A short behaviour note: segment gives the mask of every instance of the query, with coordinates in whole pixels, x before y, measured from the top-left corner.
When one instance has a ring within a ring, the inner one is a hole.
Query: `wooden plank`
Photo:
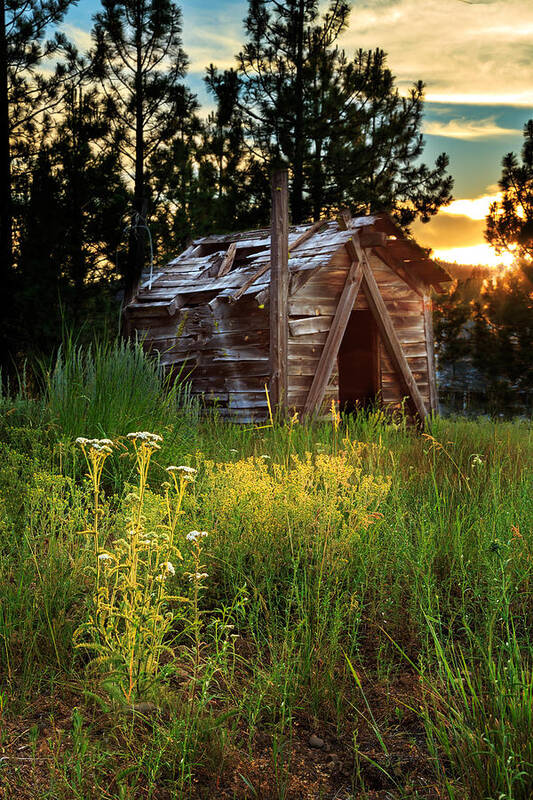
[[[425,284],[413,273],[409,272],[394,259],[390,251],[385,247],[378,247],[373,250],[379,258],[392,270],[397,273],[399,277],[418,294],[421,298],[427,290]]]
[[[233,301],[237,300],[261,277],[270,269],[270,260],[264,264],[252,275],[246,281],[231,297]],[[291,253],[304,243],[308,241],[309,238],[327,223],[327,221],[319,221],[306,231],[293,242],[290,248],[290,253]]]
[[[310,239],[314,234],[320,230],[326,225],[328,224],[328,220],[319,220],[313,224],[293,242],[290,245],[289,251],[292,252]]]
[[[348,320],[361,285],[363,275],[361,262],[354,260],[349,271],[343,291],[339,300],[336,313],[330,328],[328,338],[324,346],[315,376],[308,395],[304,409],[304,415],[309,416],[315,413],[321,404],[325,389],[330,377],[346,327]]]
[[[334,316],[338,302],[333,295],[328,297],[305,298],[293,297],[289,299],[289,313],[291,317],[308,316],[314,315],[317,316]]]
[[[270,262],[263,265],[246,280],[239,289],[230,296],[230,300],[237,301],[256,281],[260,277],[266,273],[270,268]]]
[[[421,420],[425,419],[427,412],[421,393],[411,371],[401,344],[388,311],[381,295],[370,266],[367,261],[365,252],[360,249],[356,240],[354,240],[354,248],[359,251],[362,262],[362,285],[371,310],[390,358],[407,393],[411,397],[412,401]]]
[[[166,313],[170,316],[173,316],[183,303],[182,298],[178,295],[171,301],[155,301],[150,303],[133,301],[125,309],[128,315],[132,315],[133,317],[142,316],[151,317],[160,316],[161,312]]]
[[[272,178],[271,244],[270,301],[270,352],[269,356],[271,376],[270,387],[272,402],[274,406],[281,408],[285,405],[287,393],[288,357],[288,285],[289,281],[288,264],[288,170],[284,169],[275,171]]]
[[[229,246],[224,257],[221,265],[218,272],[217,277],[222,277],[226,275],[230,270],[233,264],[237,248],[236,242],[232,242]]]
[[[331,316],[314,316],[295,320],[293,319],[289,320],[289,329],[291,336],[301,336],[306,334],[322,332],[330,329],[333,317]]]
[[[430,410],[434,413],[438,413],[438,397],[436,379],[434,343],[433,318],[432,311],[432,303],[431,299],[428,295],[424,295],[423,301],[424,305],[424,317],[425,335],[427,354],[427,364],[429,384]]]

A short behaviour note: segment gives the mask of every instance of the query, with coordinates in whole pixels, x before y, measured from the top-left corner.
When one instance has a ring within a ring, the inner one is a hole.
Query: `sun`
[[[514,261],[514,256],[510,253],[505,253],[498,256],[494,249],[487,243],[470,246],[449,248],[436,248],[433,255],[438,259],[447,262],[453,262],[461,264],[478,265],[487,266],[495,268],[503,266],[508,267],[512,265]]]

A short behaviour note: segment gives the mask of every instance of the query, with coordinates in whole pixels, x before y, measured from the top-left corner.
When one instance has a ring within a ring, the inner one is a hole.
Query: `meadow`
[[[205,417],[187,394],[186,383],[167,384],[159,367],[134,346],[109,344],[87,349],[67,345],[32,396],[21,390],[1,398],[0,431],[0,798],[55,800],[209,798],[339,798],[449,798],[455,800],[525,800],[533,795],[533,684],[531,638],[533,615],[533,433],[528,421],[439,419],[419,433],[400,415],[392,419],[377,410],[341,420],[336,414],[308,426],[294,419],[267,426],[232,425],[213,413]]]

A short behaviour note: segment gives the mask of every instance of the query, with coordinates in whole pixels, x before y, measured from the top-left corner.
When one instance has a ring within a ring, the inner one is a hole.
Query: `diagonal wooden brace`
[[[361,261],[354,260],[352,263],[327,337],[313,381],[308,394],[302,416],[311,416],[319,409],[323,399],[325,390],[331,374],[349,318],[359,291],[363,276]]]
[[[390,358],[407,394],[410,398],[422,422],[426,418],[427,412],[424,401],[410,368],[391,318],[380,292],[365,253],[360,247],[358,242],[354,240],[354,246],[361,260],[362,268],[362,286],[370,309],[377,325],[381,337]]]

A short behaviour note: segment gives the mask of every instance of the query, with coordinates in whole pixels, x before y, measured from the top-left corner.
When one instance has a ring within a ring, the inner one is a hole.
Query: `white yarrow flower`
[[[145,431],[135,431],[127,434],[127,438],[133,440],[138,440],[142,442],[154,443],[162,441],[162,437],[160,435]]]
[[[171,575],[174,576],[175,574],[175,568],[171,562],[165,562],[161,564],[161,567],[167,575]]]
[[[186,475],[193,475],[197,474],[197,470],[194,468],[185,465],[181,465],[176,468],[176,470]]]
[[[191,582],[195,580],[200,581],[208,577],[208,573],[200,573],[196,572],[189,575],[189,581]]]
[[[190,531],[186,536],[186,539],[189,541],[195,542],[201,537],[205,537],[209,535],[207,531],[202,531],[192,530],[194,531]]]
[[[107,561],[112,560],[112,556],[107,553],[102,553],[98,555],[98,560],[101,561]]]

